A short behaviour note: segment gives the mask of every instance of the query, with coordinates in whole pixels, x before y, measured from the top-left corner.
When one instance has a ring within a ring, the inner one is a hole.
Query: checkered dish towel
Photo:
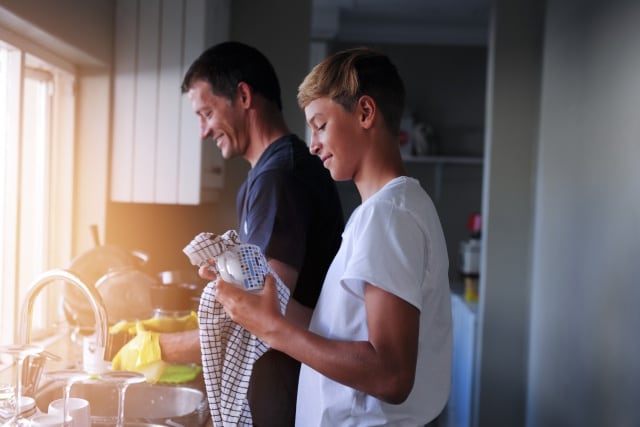
[[[254,362],[268,350],[268,345],[230,319],[219,302],[215,298],[215,289],[214,282],[210,282],[205,288],[201,296],[198,314],[203,371],[210,410],[215,426],[252,426],[252,419],[247,397],[248,388]],[[230,230],[219,236],[212,233],[200,233],[183,250],[193,265],[205,266],[215,270],[206,260],[216,257],[230,248],[241,243],[236,230]],[[282,312],[284,312],[291,293],[272,269],[268,271],[276,278],[278,294]]]

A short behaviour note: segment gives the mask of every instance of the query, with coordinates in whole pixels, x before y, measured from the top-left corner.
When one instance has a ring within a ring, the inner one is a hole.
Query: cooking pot
[[[98,281],[110,272],[119,271],[115,279],[111,275],[109,280],[120,280],[125,270],[139,270],[148,261],[148,255],[139,251],[130,251],[114,245],[101,245],[95,247],[72,260],[68,269],[78,276],[81,280],[89,286],[95,287],[104,299],[105,295],[97,288]],[[63,310],[69,323],[79,328],[82,334],[92,334],[95,323],[91,307],[84,294],[75,288],[65,284],[63,292]],[[109,312],[109,305],[107,311],[110,323],[114,318]],[[147,276],[142,282],[148,283]],[[135,273],[127,273],[132,275]]]
[[[112,325],[120,321],[131,321],[148,319],[153,316],[153,307],[150,296],[150,289],[157,285],[158,281],[155,277],[145,273],[138,269],[131,267],[122,267],[113,269],[103,276],[96,283],[96,289],[101,296],[105,305],[109,324]]]
[[[197,311],[199,303],[200,296],[206,284],[205,280],[200,278],[195,270],[171,270],[158,273],[159,283],[149,288],[151,301],[154,309],[154,316],[181,316],[187,314],[192,310]]]

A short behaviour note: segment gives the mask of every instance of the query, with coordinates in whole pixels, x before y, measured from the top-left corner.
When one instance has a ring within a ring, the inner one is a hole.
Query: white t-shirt
[[[320,297],[311,320],[310,330],[327,338],[345,340],[368,340],[368,334],[364,297],[364,283],[368,282],[400,297],[420,310],[419,348],[414,386],[406,401],[398,405],[387,404],[376,398],[331,380],[303,364],[300,373],[296,415],[296,427],[325,426],[423,426],[437,416],[443,409],[449,394],[452,337],[451,312],[448,273],[448,257],[441,225],[433,203],[414,178],[400,177],[391,181],[354,211],[344,231],[342,244],[327,274]]]

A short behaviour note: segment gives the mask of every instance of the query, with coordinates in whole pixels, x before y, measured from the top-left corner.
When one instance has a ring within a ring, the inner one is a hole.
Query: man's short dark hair
[[[202,80],[209,83],[214,94],[225,97],[231,100],[235,94],[239,83],[244,82],[249,85],[254,93],[258,94],[275,105],[282,112],[282,105],[279,81],[272,65],[265,55],[255,48],[244,43],[228,41],[212,46],[203,52],[191,65],[185,75],[181,86],[182,92],[187,93],[196,80]]]

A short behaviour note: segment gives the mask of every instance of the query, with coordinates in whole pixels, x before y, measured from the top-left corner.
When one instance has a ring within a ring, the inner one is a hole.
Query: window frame
[[[0,161],[0,188],[3,192],[3,202],[0,206],[0,233],[3,237],[0,243],[0,269],[1,321],[0,345],[17,341],[16,331],[19,315],[26,293],[38,275],[48,269],[65,266],[71,258],[73,230],[75,143],[75,87],[76,75],[60,60],[50,61],[54,54],[45,54],[46,60],[33,54],[28,42],[21,46],[13,40],[2,40],[4,32],[0,31],[0,48],[7,49],[7,76],[13,82],[5,86],[6,100],[6,141]],[[23,184],[28,181],[30,153],[26,151],[25,130],[30,123],[25,111],[28,103],[24,101],[26,79],[43,82],[45,92],[47,85],[51,87],[50,93],[45,95],[42,108],[48,109],[45,130],[47,142],[41,165],[44,178],[38,183],[43,189],[43,197],[38,206],[42,211],[38,218],[44,231],[35,236],[28,231],[36,229],[26,221],[36,221],[35,216],[30,219],[24,214],[20,193],[25,191]],[[61,287],[51,287],[51,291],[45,291],[37,298],[35,311],[39,313],[32,323],[32,338],[37,337],[38,330],[59,320],[59,303]],[[43,240],[30,248],[20,242],[39,238]],[[26,249],[40,253],[25,253]]]

